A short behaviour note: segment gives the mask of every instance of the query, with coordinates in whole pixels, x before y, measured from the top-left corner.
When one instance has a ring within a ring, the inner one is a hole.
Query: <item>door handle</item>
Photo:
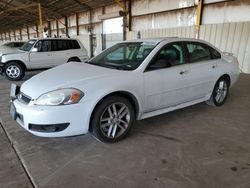
[[[182,70],[182,71],[178,73],[181,75],[189,73],[188,72],[188,70]]]
[[[47,54],[47,56],[52,56],[52,54]]]
[[[217,65],[212,65],[212,67],[213,69],[217,67]]]

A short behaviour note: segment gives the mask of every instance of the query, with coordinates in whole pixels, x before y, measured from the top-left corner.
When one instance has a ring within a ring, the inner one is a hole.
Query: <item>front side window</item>
[[[187,43],[187,49],[189,58],[189,62],[192,63],[197,62],[210,60],[211,58],[210,50],[209,46],[208,46],[204,44],[192,42],[193,43]]]
[[[157,44],[158,43],[152,42],[131,42],[129,43],[119,43],[111,47],[100,54],[98,55],[90,61],[88,63],[92,64],[109,68],[111,68],[123,70],[134,70],[138,67],[149,54]]]
[[[180,65],[185,63],[185,60],[182,45],[181,43],[171,43],[173,44],[169,44],[162,48],[153,59],[151,63],[149,65],[148,70],[152,70],[166,68],[175,66]]]
[[[25,51],[30,51],[31,47],[32,48],[34,44],[37,40],[29,40],[29,41],[25,43],[25,44],[21,46],[20,50]]]
[[[51,51],[51,49],[50,40],[40,40],[40,41],[36,43],[35,47],[36,47],[38,52],[46,52]]]

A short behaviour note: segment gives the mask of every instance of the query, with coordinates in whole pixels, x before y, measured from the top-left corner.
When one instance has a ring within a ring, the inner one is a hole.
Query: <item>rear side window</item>
[[[76,40],[66,40],[68,45],[68,48],[71,49],[80,49],[80,45],[79,44]]]
[[[189,57],[189,62],[193,63],[194,62],[204,61],[212,59],[210,52],[210,47],[204,44],[192,42],[193,43],[188,43],[186,44]]]
[[[221,58],[221,54],[216,50],[212,48],[210,48],[210,52],[211,52],[212,59],[220,59]]]
[[[52,51],[61,51],[69,49],[68,48],[66,41],[67,40],[53,40],[51,41],[52,45],[51,43],[52,47]]]

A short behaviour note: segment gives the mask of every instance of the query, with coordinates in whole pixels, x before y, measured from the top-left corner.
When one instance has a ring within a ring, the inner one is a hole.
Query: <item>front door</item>
[[[53,66],[53,58],[51,50],[51,41],[49,40],[41,40],[37,42],[33,48],[37,49],[36,50],[36,51],[31,50],[29,57],[30,65],[32,69],[44,68],[48,68]]]
[[[144,113],[150,112],[156,110],[162,109],[167,107],[174,106],[189,100],[189,85],[190,69],[189,64],[186,64],[183,47],[182,43],[171,43],[163,47],[155,56],[149,64],[144,74],[145,101]]]

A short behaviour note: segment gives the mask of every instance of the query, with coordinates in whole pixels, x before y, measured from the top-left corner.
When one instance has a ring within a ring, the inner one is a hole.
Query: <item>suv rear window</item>
[[[75,40],[67,40],[68,48],[71,49],[80,49],[80,47],[79,43]]]

